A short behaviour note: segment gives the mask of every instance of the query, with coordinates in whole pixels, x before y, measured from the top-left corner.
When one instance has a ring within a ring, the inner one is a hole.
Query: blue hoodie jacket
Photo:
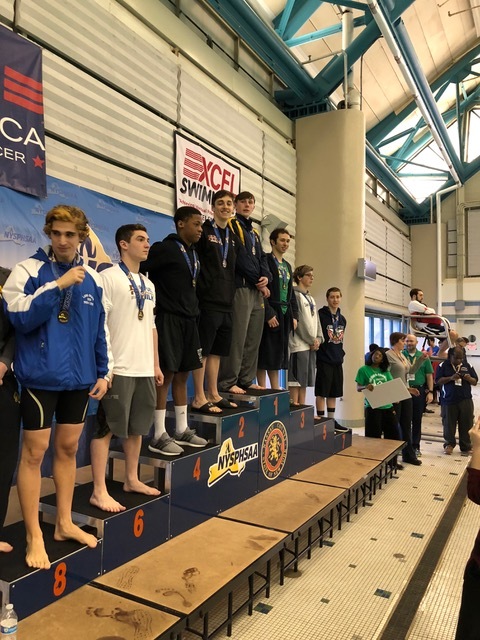
[[[59,391],[89,388],[100,378],[104,378],[113,367],[111,360],[102,296],[101,278],[94,270],[85,265],[86,275],[82,284],[73,286],[68,323],[61,323],[58,319],[63,293],[57,286],[47,249],[38,249],[35,255],[15,266],[2,291],[9,319],[16,331],[16,342],[14,360],[14,368],[17,378],[22,385],[28,388]],[[69,269],[70,265],[56,263],[62,274]],[[84,263],[80,257],[78,264]]]

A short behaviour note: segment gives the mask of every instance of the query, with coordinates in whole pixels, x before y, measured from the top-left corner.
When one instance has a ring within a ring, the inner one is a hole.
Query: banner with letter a
[[[192,206],[198,209],[204,216],[212,217],[211,198],[216,191],[223,190],[231,191],[235,196],[239,192],[241,172],[239,167],[232,164],[199,144],[175,131],[176,169],[175,173],[176,183],[176,206]]]
[[[41,48],[4,27],[0,27],[0,66],[1,76],[0,99],[0,185],[38,197],[46,197],[46,174],[42,72],[42,52]]]

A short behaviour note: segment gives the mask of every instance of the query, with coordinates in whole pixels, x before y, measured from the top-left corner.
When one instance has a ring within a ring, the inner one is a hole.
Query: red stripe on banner
[[[30,99],[38,104],[43,104],[43,96],[37,92],[33,90],[27,88],[6,78],[4,80],[4,87],[18,94]]]
[[[14,80],[42,93],[43,91],[42,83],[35,80],[16,71],[9,66],[5,66],[4,69],[5,75],[13,79]]]
[[[202,155],[198,153],[197,153],[191,149],[187,148],[185,152],[186,157],[190,157],[199,161],[203,160],[202,159]]]
[[[199,173],[195,173],[189,170],[184,168],[184,175],[194,180],[198,180],[199,176]]]
[[[185,157],[184,166],[187,166],[192,169],[198,170],[200,171],[203,167],[204,166],[200,163],[192,161]]]
[[[31,102],[12,93],[4,90],[4,100],[11,102],[28,110],[38,114],[43,114],[43,105],[39,105]]]

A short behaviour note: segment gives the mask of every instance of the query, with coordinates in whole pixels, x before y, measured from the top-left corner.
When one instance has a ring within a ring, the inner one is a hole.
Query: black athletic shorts
[[[202,367],[202,353],[197,324],[197,318],[188,318],[166,313],[161,313],[156,315],[156,323],[158,335],[159,353],[160,366],[162,371],[179,372],[185,372],[194,370]]]
[[[343,364],[331,364],[323,362],[317,360],[317,368],[315,384],[315,396],[326,398],[335,398],[343,396]]]
[[[232,312],[226,312],[202,310],[200,314],[199,327],[198,326],[203,358],[209,356],[210,354],[218,356],[229,356],[232,339]]]
[[[80,390],[60,391],[43,390],[28,388],[22,388],[20,404],[23,426],[24,430],[38,430],[50,428],[55,414],[56,424],[81,424],[85,421],[89,400],[89,388]]]

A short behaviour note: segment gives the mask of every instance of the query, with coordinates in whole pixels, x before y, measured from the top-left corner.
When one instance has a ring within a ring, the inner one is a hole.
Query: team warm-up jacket
[[[192,267],[194,260],[193,246],[189,247],[183,242],[177,234],[170,234],[163,241],[155,243],[151,246],[147,260],[141,263],[141,272],[146,274],[153,283],[156,291],[156,309],[157,315],[163,312],[189,318],[199,316],[199,309],[196,288],[192,284],[192,275],[187,262],[178,244],[181,243],[187,252]],[[200,270],[197,274],[197,281],[200,274]]]
[[[62,324],[58,319],[65,290],[59,291],[47,249],[38,249],[35,255],[15,266],[2,291],[8,317],[16,331],[16,343],[14,360],[15,374],[23,387],[50,390],[71,390],[89,388],[99,378],[104,378],[113,367],[108,341],[100,276],[77,256],[77,266],[83,264],[86,272],[83,283],[71,287],[72,294],[68,322]],[[70,265],[56,263],[62,275],[69,269]]]
[[[278,267],[272,254],[266,254],[267,262],[272,278],[269,286],[271,294],[270,298],[264,300],[265,308],[265,320],[266,322],[274,317],[278,317],[282,312],[281,308],[282,304],[280,300],[280,282],[278,272]],[[290,328],[293,329],[293,319],[298,320],[299,314],[296,297],[293,291],[293,276],[291,266],[285,259],[283,262],[287,269],[290,276],[288,283],[287,296],[286,304],[287,308],[285,320]]]
[[[258,281],[261,277],[267,277],[270,283],[272,276],[268,266],[266,255],[262,247],[259,235],[253,228],[251,220],[239,215],[228,222],[229,227],[239,238],[245,250],[239,253],[237,258],[235,280],[236,288],[248,288],[255,289]]]
[[[334,365],[342,364],[345,354],[343,347],[343,341],[346,324],[346,320],[344,316],[339,313],[338,317],[335,321],[328,306],[326,305],[321,308],[318,313],[323,335],[323,341],[317,352],[317,361],[328,363]]]
[[[207,219],[203,225],[202,235],[199,241],[195,246],[199,254],[201,265],[200,275],[197,287],[197,292],[200,308],[213,311],[231,311],[236,289],[235,282],[235,267],[238,253],[245,250],[236,235],[229,229],[229,242],[225,269],[223,265],[223,250],[215,232],[213,221]],[[225,243],[226,230],[217,228],[223,243]]]

